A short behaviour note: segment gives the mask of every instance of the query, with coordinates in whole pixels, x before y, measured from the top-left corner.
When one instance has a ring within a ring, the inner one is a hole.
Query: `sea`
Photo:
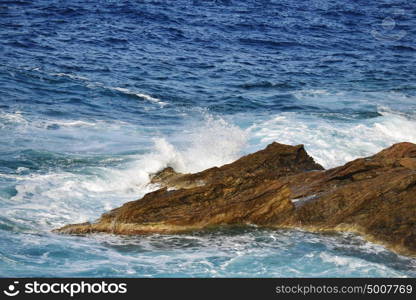
[[[174,1],[74,0],[0,0],[0,277],[416,277],[416,259],[399,255],[353,234],[320,234],[297,230],[273,230],[256,227],[233,227],[171,235],[125,236],[98,234],[83,236],[58,235],[50,231],[66,224],[96,220],[103,213],[156,189],[149,181],[150,175],[168,166],[180,172],[195,172],[232,162],[243,155],[263,148],[273,141],[294,145],[303,144],[310,155],[327,169],[359,157],[369,156],[397,142],[416,142],[416,2],[411,0],[346,1],[340,0],[245,0],[178,0]]]

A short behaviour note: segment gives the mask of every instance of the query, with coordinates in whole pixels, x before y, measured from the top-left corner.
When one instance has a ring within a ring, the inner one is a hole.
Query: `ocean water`
[[[317,234],[296,230],[270,230],[253,227],[230,228],[179,235],[160,235],[127,237],[106,235],[68,236],[54,234],[50,231],[65,224],[95,220],[104,212],[157,188],[148,184],[150,174],[170,165],[181,172],[194,172],[233,161],[244,154],[261,149],[273,141],[291,144],[304,144],[308,152],[325,167],[333,167],[360,156],[370,155],[396,142],[416,142],[416,3],[412,1],[344,1],[338,0],[292,1],[84,1],[21,0],[0,2],[0,276],[191,277],[416,277],[416,260],[395,254],[352,234]]]

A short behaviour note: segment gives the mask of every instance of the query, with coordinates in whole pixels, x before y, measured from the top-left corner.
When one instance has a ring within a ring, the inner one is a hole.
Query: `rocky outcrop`
[[[302,228],[317,231],[349,231],[358,233],[373,241],[381,243],[402,254],[416,255],[416,145],[411,143],[399,143],[373,156],[358,159],[336,168],[325,170],[308,155],[302,145],[294,146],[273,143],[265,149],[243,157],[233,163],[217,168],[213,168],[194,174],[179,174],[169,167],[154,175],[151,182],[162,186],[159,190],[145,195],[142,199],[130,202],[103,215],[97,222],[69,225],[55,231],[60,233],[81,234],[99,232],[126,234],[172,233],[205,228],[210,226],[252,224],[270,227]]]

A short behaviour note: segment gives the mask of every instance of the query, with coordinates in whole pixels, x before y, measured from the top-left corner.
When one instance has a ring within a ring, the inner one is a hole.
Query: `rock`
[[[173,233],[205,228],[209,226],[253,224],[270,227],[301,228],[317,231],[348,231],[361,234],[369,240],[383,244],[399,253],[416,256],[416,145],[411,143],[399,143],[370,157],[357,159],[337,168],[325,170],[308,155],[302,145],[292,146],[272,143],[263,150],[243,157],[232,163],[219,168],[215,167],[195,174],[181,174],[168,167],[152,177],[151,182],[162,186],[159,190],[145,195],[142,199],[130,202],[105,214],[95,223],[88,223],[69,225],[54,231],[62,233],[79,234],[98,232],[126,234]]]
[[[248,180],[252,180],[259,181],[276,179],[282,176],[286,176],[297,173],[314,170],[323,170],[323,167],[315,162],[306,152],[303,145],[292,146],[276,143],[272,143],[264,149],[252,154],[247,155],[230,164],[227,164],[219,168],[217,167],[211,168],[201,172],[193,174],[183,174],[177,173],[170,167],[166,168],[152,177],[151,182],[158,183],[162,186],[174,188],[188,188],[219,183],[227,185],[229,184],[233,185]]]

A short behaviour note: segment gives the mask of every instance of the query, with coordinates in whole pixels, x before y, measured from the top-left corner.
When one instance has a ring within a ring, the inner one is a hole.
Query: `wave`
[[[14,276],[18,275],[35,276],[40,272],[68,277],[82,275],[95,277],[103,274],[113,277],[124,276],[155,277],[280,277],[288,276],[295,277],[326,277],[330,276],[341,277],[414,277],[414,259],[398,257],[385,249],[378,253],[373,253],[366,251],[370,243],[361,241],[355,236],[349,236],[347,240],[341,235],[321,235],[295,230],[271,230],[256,228],[226,228],[213,231],[208,230],[189,234],[171,235],[125,236],[104,235],[94,234],[86,238],[44,234],[15,234],[15,232],[2,232],[5,242],[1,245],[4,255],[0,253],[1,276]],[[6,223],[4,227],[9,228],[14,224]],[[352,243],[357,249],[349,249]],[[61,259],[64,252],[65,259]]]
[[[198,126],[194,129],[187,133],[187,139],[181,146],[175,147],[164,138],[155,139],[155,147],[157,155],[152,158],[163,162],[164,167],[170,166],[180,172],[198,172],[211,167],[224,165],[237,159],[241,154],[246,144],[248,136],[246,132],[238,127],[227,122],[224,119],[207,116],[204,121],[202,126]]]
[[[306,149],[315,159],[319,163],[327,168],[338,166],[359,157],[372,155],[384,148],[398,142],[416,142],[416,120],[411,116],[380,107],[378,110],[378,117],[371,118],[364,120],[325,118],[325,115],[317,114],[303,115],[289,112],[285,113],[281,113],[270,119],[256,124],[250,127],[251,135],[256,138],[264,145],[274,141],[289,144],[304,144]]]
[[[156,103],[163,107],[169,103],[162,101],[162,100],[144,93],[135,91],[127,88],[122,87],[118,87],[108,86],[100,82],[94,81],[89,80],[87,77],[81,76],[75,74],[63,73],[53,73],[50,75],[62,77],[67,77],[74,80],[79,80],[87,82],[87,87],[94,88],[99,87],[119,92],[123,94],[136,96],[137,97],[146,100],[150,102]]]
[[[5,112],[0,111],[0,128],[4,128],[8,125],[13,124],[23,124],[23,125],[27,124],[28,121],[23,116],[21,111],[16,111],[11,113]]]
[[[86,77],[78,75],[67,73],[51,73],[50,75],[61,77],[65,77],[70,78],[75,80],[79,80],[88,81],[90,80]],[[35,70],[40,70],[39,68],[37,69],[32,69]]]
[[[245,130],[223,119],[206,114],[201,122],[187,121],[187,127],[169,136],[160,136],[153,139],[153,147],[144,153],[105,157],[95,164],[79,163],[63,168],[58,161],[48,161],[43,173],[22,169],[0,178],[12,182],[17,193],[6,200],[0,192],[0,230],[5,243],[1,244],[0,267],[2,276],[20,274],[27,276],[60,272],[55,268],[57,260],[62,260],[62,253],[71,258],[64,261],[65,269],[61,276],[71,276],[105,274],[109,276],[135,276],[162,277],[171,275],[212,277],[239,276],[336,276],[340,277],[361,276],[414,276],[414,260],[396,256],[383,247],[366,242],[353,236],[331,235],[321,235],[294,230],[271,231],[254,227],[239,229],[229,228],[225,230],[200,232],[189,235],[130,237],[92,235],[87,238],[51,235],[50,230],[68,224],[95,220],[102,212],[110,210],[156,189],[158,185],[149,185],[149,176],[170,165],[180,172],[195,172],[234,161],[246,151],[249,143],[259,139],[266,144],[272,141],[284,142],[282,133],[292,134],[285,137],[288,143],[297,144],[303,139],[312,143],[306,147],[315,157],[319,154],[324,162],[331,162],[329,154],[344,156],[354,154],[357,146],[364,146],[365,137],[362,132],[375,135],[374,140],[365,141],[376,147],[386,136],[396,134],[395,139],[410,139],[415,122],[407,115],[380,108],[378,117],[359,123],[353,120],[349,122],[323,118],[322,115],[304,115],[292,113],[284,113],[250,127]],[[110,139],[115,133],[97,120],[86,124],[75,121],[46,120],[43,125],[57,123],[83,135],[94,125],[95,134],[100,133]],[[19,251],[27,253],[33,250],[40,254],[36,256],[17,255],[12,254]],[[129,130],[127,124],[121,124],[124,130]],[[247,273],[247,265],[254,267]],[[172,264],[179,266],[172,271]],[[344,141],[344,145],[336,145],[340,141]],[[80,248],[85,255],[79,256]],[[44,265],[50,265],[46,271]]]
[[[106,87],[109,89],[114,90],[120,92],[124,94],[137,96],[137,97],[159,104],[162,108],[169,103],[166,102],[163,102],[163,101],[159,99],[146,94],[137,92],[126,88],[116,87]]]
[[[8,199],[0,199],[0,203],[7,206],[7,210],[3,210],[0,215],[16,223],[25,224],[29,227],[47,231],[53,228],[69,223],[91,221],[97,218],[100,212],[107,211],[127,201],[137,199],[158,187],[154,185],[149,185],[150,175],[170,165],[180,172],[196,172],[210,167],[219,166],[231,162],[239,157],[246,144],[246,132],[222,119],[207,116],[202,124],[190,127],[187,132],[185,141],[182,135],[169,139],[162,136],[153,139],[153,148],[143,154],[135,154],[123,155],[109,164],[107,156],[101,163],[96,161],[92,164],[81,163],[68,157],[63,167],[61,157],[50,157],[45,168],[37,172],[16,172],[16,174],[0,174],[0,178],[14,180],[16,194]],[[108,131],[105,127],[99,127],[103,130]]]
[[[112,125],[117,126],[124,125],[128,125],[125,122],[112,120],[113,121],[99,120],[100,119],[85,121],[86,120],[68,119],[64,120],[60,119],[42,119],[40,118],[34,119],[26,113],[20,111],[10,112],[5,112],[0,110],[0,128],[7,126],[5,125],[25,126],[30,125],[31,127],[51,129],[52,126],[54,130],[58,127],[93,127],[102,126],[107,127]]]
[[[298,90],[294,92],[293,93],[295,97],[299,99],[303,99],[309,97],[322,97],[320,96],[324,95],[326,96],[331,94],[328,90],[322,89],[306,89],[304,90]],[[342,92],[339,92],[338,95],[342,94]]]
[[[81,222],[98,217],[97,212],[105,211],[120,205],[127,201],[136,199],[158,187],[149,185],[149,175],[169,166],[182,173],[197,172],[211,167],[224,165],[237,159],[255,143],[255,151],[274,141],[290,144],[304,144],[307,150],[318,162],[327,168],[337,166],[358,157],[371,155],[396,142],[407,141],[416,142],[416,122],[411,116],[383,108],[379,108],[377,117],[363,120],[327,118],[321,114],[281,113],[268,120],[258,122],[245,130],[222,119],[206,115],[201,123],[188,121],[187,127],[168,137],[161,135],[153,138],[153,146],[149,149],[143,149],[140,154],[130,154],[120,155],[108,162],[108,155],[103,161],[88,165],[66,162],[64,169],[61,161],[52,162],[62,158],[52,156],[46,163],[51,166],[45,169],[47,173],[35,173],[21,170],[15,174],[0,174],[0,178],[15,181],[16,195],[5,202],[10,206],[7,210],[7,216],[25,223],[35,219],[39,227],[46,230],[63,225],[69,222]],[[128,140],[138,127],[125,127],[130,124],[119,124],[123,130],[119,132],[117,126],[108,131],[109,124],[97,121],[55,120],[41,121],[37,126],[43,126],[47,129],[51,124],[71,128],[71,130],[58,132],[58,136],[62,137],[64,133],[75,137],[82,133],[84,138],[80,140],[71,139],[71,146],[67,145],[67,138],[52,145],[56,149],[76,149],[77,153],[89,153],[95,149],[110,148],[106,141],[113,138],[115,134],[124,132]],[[13,120],[29,122],[20,114],[6,115]],[[125,146],[124,137],[117,137],[127,150],[132,145]],[[90,143],[85,144],[85,136],[91,137]],[[28,153],[25,159],[31,159]],[[114,148],[120,151],[115,143]],[[42,134],[50,136],[46,131]],[[76,129],[82,126],[82,131]]]

